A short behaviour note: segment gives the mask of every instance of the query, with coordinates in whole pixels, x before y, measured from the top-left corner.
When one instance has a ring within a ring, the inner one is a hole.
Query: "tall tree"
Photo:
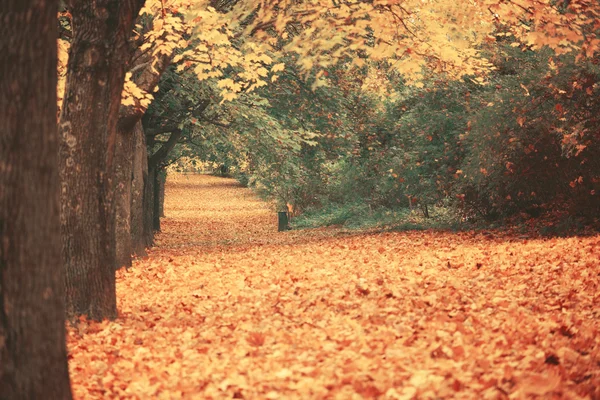
[[[69,314],[85,314],[94,319],[116,318],[115,268],[116,262],[115,237],[115,210],[114,197],[115,157],[120,103],[130,52],[129,41],[135,20],[144,0],[100,0],[93,2],[82,0],[71,0],[69,6],[72,17],[73,36],[69,56],[66,90],[59,127],[61,136],[60,156],[62,185],[62,222],[63,254],[66,265],[67,310]]]
[[[172,49],[164,49],[163,36],[169,36],[165,34],[158,38],[154,38],[152,51],[145,53],[138,48],[133,48],[130,57],[133,61],[130,71],[135,71],[130,74],[131,80],[127,80],[124,92],[124,100],[121,106],[120,111],[115,159],[116,172],[115,176],[116,192],[116,232],[117,248],[116,268],[128,267],[132,265],[131,254],[141,255],[145,253],[145,245],[151,246],[152,238],[147,243],[142,241],[138,231],[143,212],[142,190],[136,185],[140,185],[140,173],[144,173],[140,159],[147,156],[144,148],[144,154],[140,154],[141,146],[136,146],[136,136],[142,138],[144,134],[141,119],[152,96],[148,93],[153,92],[159,81],[161,76],[169,65],[172,58]],[[146,167],[145,174],[149,174]],[[138,206],[140,209],[131,209]]]
[[[61,256],[59,204],[58,136],[56,125],[57,104],[56,89],[57,43],[57,22],[58,1],[8,0],[3,2],[0,11],[0,49],[2,56],[0,63],[0,241],[0,342],[0,399],[71,399],[65,342],[63,280]]]
[[[137,256],[144,256],[147,254],[145,250],[146,246],[152,244],[147,242],[144,232],[144,217],[143,210],[145,185],[147,185],[148,176],[147,157],[147,151],[145,138],[142,123],[138,122],[134,129],[134,136],[133,165],[131,189],[130,226],[131,246],[133,254]]]

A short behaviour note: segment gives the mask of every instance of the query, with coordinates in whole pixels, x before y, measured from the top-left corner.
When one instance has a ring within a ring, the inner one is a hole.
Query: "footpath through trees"
[[[248,399],[367,398],[526,398],[534,395],[565,398],[597,398],[600,394],[598,326],[600,237],[530,240],[471,233],[412,232],[363,234],[345,234],[337,229],[277,232],[277,215],[248,190],[229,179],[195,175],[171,177],[166,187],[165,220],[148,257],[117,273],[118,319],[99,323],[80,320],[68,333],[72,388],[76,398],[244,398]]]

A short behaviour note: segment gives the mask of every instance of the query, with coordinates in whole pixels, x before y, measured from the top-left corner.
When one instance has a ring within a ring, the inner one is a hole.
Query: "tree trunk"
[[[153,232],[160,232],[160,205],[159,207],[160,201],[160,178],[161,170],[154,170],[152,174],[153,178],[153,210],[152,214],[153,218],[152,222]]]
[[[144,184],[147,179],[147,153],[144,132],[141,122],[138,122],[134,129],[133,175],[131,198],[131,231],[132,253],[137,256],[146,256],[146,242],[144,234]]]
[[[60,124],[61,147],[60,152],[62,187],[61,231],[63,242],[63,255],[66,265],[66,293],[68,314],[85,314],[96,320],[116,317],[115,269],[116,259],[115,241],[114,164],[120,101],[129,53],[128,40],[143,0],[97,0],[93,2],[82,0],[71,0],[73,35],[69,57],[66,89]]]
[[[165,189],[167,174],[165,170],[163,170],[159,175],[159,195],[158,202],[159,216],[161,217],[165,217],[164,208],[165,193]]]
[[[162,131],[166,127],[160,127],[152,131],[150,127],[145,131],[151,134],[146,137],[149,142],[147,148],[154,148],[154,135],[158,133],[166,133],[171,132],[168,140],[152,155],[148,155],[147,160],[148,180],[144,187],[144,233],[146,240],[146,245],[151,246],[153,242],[154,232],[160,230],[160,218],[163,214],[162,209],[164,201],[164,179],[166,179],[166,175],[163,177],[162,188],[160,183],[161,179],[163,163],[183,135],[183,131],[175,126],[170,126],[167,131]],[[210,100],[205,100],[196,107],[196,112],[201,113],[210,105]]]
[[[143,207],[144,219],[144,234],[145,242],[147,247],[151,247],[153,243],[154,229],[154,194],[155,170],[152,169],[148,169],[147,177],[144,188],[144,203]]]
[[[59,203],[60,187],[58,164],[58,136],[56,126],[57,102],[56,90],[57,80],[57,23],[58,1],[6,0],[0,8],[0,78],[0,364],[0,399],[71,399],[65,342],[63,274],[61,255]]]
[[[289,216],[288,212],[283,211],[279,211],[281,212],[278,212],[278,232],[280,232],[289,230]]]
[[[145,108],[138,105],[137,107],[121,107],[119,121],[119,128],[124,131],[131,131],[135,142],[135,148],[133,158],[133,178],[131,196],[131,222],[130,229],[132,252],[138,256],[146,256],[146,247],[152,246],[153,242],[152,215],[147,213],[154,209],[146,204],[153,201],[152,188],[149,184],[148,175],[148,157],[145,136],[141,121]],[[132,58],[136,60],[136,64],[130,67],[137,70],[133,75],[132,79],[141,90],[152,93],[156,87],[163,73],[169,66],[173,56],[172,52],[157,52],[153,50],[147,51],[136,49]]]
[[[117,136],[117,142],[115,156],[115,181],[116,185],[115,189],[116,215],[116,230],[115,234],[116,240],[116,270],[124,267],[129,268],[132,264],[131,256],[133,252],[132,246],[131,225],[132,180],[133,164],[133,156],[134,136],[133,132],[125,131],[121,129]]]

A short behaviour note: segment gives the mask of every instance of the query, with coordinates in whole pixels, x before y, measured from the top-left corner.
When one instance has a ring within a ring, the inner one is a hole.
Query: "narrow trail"
[[[129,271],[119,271],[117,287],[119,318],[113,322],[91,323],[84,321],[69,329],[70,366],[75,398],[198,399],[348,399],[371,398],[406,399],[453,398],[491,399],[518,398],[600,398],[600,237],[524,241],[466,233],[418,232],[344,235],[338,230],[326,229],[276,233],[276,214],[250,192],[228,179],[205,176],[178,176],[168,182],[163,229],[147,259],[137,260]]]

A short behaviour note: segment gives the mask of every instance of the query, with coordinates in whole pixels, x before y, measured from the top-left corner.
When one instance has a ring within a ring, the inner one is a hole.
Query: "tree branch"
[[[168,155],[178,142],[183,133],[182,129],[177,129],[172,132],[167,142],[162,146],[153,155],[148,158],[148,169],[156,169],[160,164]]]
[[[147,128],[145,131],[145,135],[148,136],[156,136],[162,134],[173,132],[179,129],[178,125],[168,125],[152,128]]]

